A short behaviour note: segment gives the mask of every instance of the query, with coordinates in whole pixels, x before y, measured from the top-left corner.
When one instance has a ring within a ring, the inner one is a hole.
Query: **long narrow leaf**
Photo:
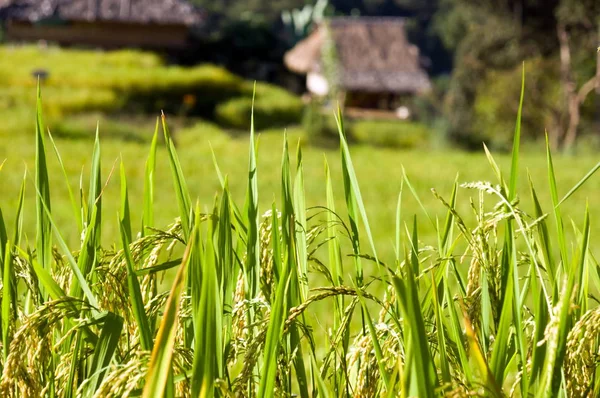
[[[127,282],[130,302],[140,335],[140,344],[142,350],[152,350],[152,332],[150,328],[149,323],[144,307],[143,297],[141,291],[138,279],[138,277],[135,272],[134,262],[129,247],[130,243],[127,233],[126,227],[121,221],[120,226],[121,236],[126,268],[127,266]]]
[[[179,307],[180,300],[184,287],[191,248],[191,242],[187,247],[180,267],[173,281],[168,300],[166,305],[153,348],[142,396],[146,398],[162,397],[168,387],[167,384],[170,379],[172,385],[172,378],[169,379],[172,367],[171,365],[176,334],[178,325]]]
[[[145,228],[149,226],[154,226],[154,178],[156,159],[157,145],[158,139],[159,121],[157,118],[155,129],[151,143],[150,150],[145,164],[144,183],[143,206],[141,237],[145,236]]]
[[[36,145],[35,168],[35,175],[36,187],[38,194],[36,198],[37,221],[36,236],[36,247],[40,265],[45,269],[50,270],[52,253],[52,244],[51,227],[49,219],[49,215],[51,211],[50,192],[50,183],[48,173],[44,140],[44,131],[42,119],[41,91],[38,83],[37,98],[36,123]]]

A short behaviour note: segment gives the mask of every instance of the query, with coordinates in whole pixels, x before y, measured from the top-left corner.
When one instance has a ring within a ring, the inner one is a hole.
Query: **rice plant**
[[[97,133],[87,194],[81,185],[77,196],[65,177],[73,212],[73,224],[82,238],[77,246],[70,246],[53,220],[47,167],[48,141],[62,166],[60,152],[43,127],[38,91],[36,162],[33,179],[25,174],[15,214],[0,213],[1,320],[0,395],[10,397],[196,397],[337,396],[468,397],[473,396],[600,397],[600,308],[597,304],[600,285],[600,268],[591,251],[589,210],[582,209],[582,223],[568,226],[560,208],[599,167],[600,163],[562,198],[558,195],[551,151],[547,149],[548,181],[534,181],[549,186],[553,208],[542,209],[532,180],[529,192],[517,192],[521,112],[517,116],[511,169],[505,174],[485,147],[493,180],[455,182],[452,192],[432,192],[447,211],[445,219],[432,218],[424,206],[420,215],[403,213],[403,196],[416,194],[409,176],[404,176],[390,239],[396,252],[393,259],[378,256],[345,134],[341,112],[337,114],[343,181],[333,181],[326,160],[323,177],[323,206],[306,207],[302,151],[299,146],[293,161],[285,135],[282,142],[281,193],[269,209],[260,209],[255,134],[251,126],[246,201],[236,204],[229,192],[230,181],[215,162],[215,174],[222,187],[211,201],[192,199],[164,116],[158,121],[147,160],[143,198],[129,198],[124,161],[119,168],[121,199],[119,215],[102,213],[103,187],[118,177],[101,175],[101,148]],[[157,167],[170,167],[179,216],[169,226],[154,226],[154,172]],[[121,234],[107,247],[99,237],[103,224],[117,222]],[[34,213],[38,226],[34,243],[23,238],[22,221]],[[431,223],[437,232],[437,241],[420,241],[418,223]],[[157,164],[158,136],[161,125],[169,166]],[[469,200],[476,222],[468,223],[455,204]],[[36,190],[36,213],[24,207],[24,189]],[[346,209],[335,208],[334,187],[344,191]],[[131,220],[130,206],[143,206],[143,220]],[[524,195],[532,196],[533,209],[522,208],[520,199]]]

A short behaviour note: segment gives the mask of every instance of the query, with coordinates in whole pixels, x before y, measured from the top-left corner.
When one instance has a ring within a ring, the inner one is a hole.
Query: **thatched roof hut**
[[[106,46],[165,47],[184,46],[190,27],[201,24],[205,19],[204,13],[186,0],[0,0],[0,20],[6,21],[8,38],[19,41],[40,40],[54,41],[64,44],[76,44]]]
[[[325,75],[323,57],[324,49],[328,39],[334,46],[334,57],[337,63],[338,83],[341,89],[349,91],[414,94],[426,91],[430,88],[430,81],[427,74],[420,64],[419,48],[409,43],[406,33],[404,20],[400,18],[334,18],[322,24],[311,34],[297,45],[285,55],[285,64],[290,70],[300,74],[309,74]]]

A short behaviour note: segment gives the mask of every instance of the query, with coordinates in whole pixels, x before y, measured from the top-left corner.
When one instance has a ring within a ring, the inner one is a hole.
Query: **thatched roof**
[[[420,92],[430,89],[430,82],[427,74],[420,65],[419,49],[408,42],[405,30],[404,20],[400,18],[334,18],[320,26],[310,35],[286,54],[284,61],[289,69],[298,73],[320,72],[324,69],[321,57],[324,45],[329,38],[333,40],[339,73],[339,82],[342,88],[348,90],[402,92]]]
[[[201,11],[185,0],[0,0],[0,19],[38,22],[49,19],[58,19],[68,21],[106,21],[138,23],[175,24],[194,25],[202,22],[205,18]]]

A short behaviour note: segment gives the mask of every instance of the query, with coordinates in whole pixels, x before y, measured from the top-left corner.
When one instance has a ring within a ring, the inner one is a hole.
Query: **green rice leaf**
[[[101,333],[95,346],[90,367],[90,374],[92,375],[87,385],[88,386],[86,395],[91,396],[101,384],[118,347],[119,338],[122,332],[124,323],[123,318],[111,312],[107,312],[98,318],[102,323]]]
[[[17,209],[15,217],[14,231],[13,238],[14,245],[17,246],[21,244],[21,238],[23,227],[23,212],[25,193],[27,171],[25,171],[21,185],[17,202]],[[0,241],[4,246],[6,243],[6,231],[3,226],[0,229]],[[0,220],[1,223],[4,224],[4,222]],[[1,210],[0,212],[0,219],[1,217]]]
[[[156,158],[158,137],[159,125],[159,120],[157,119],[149,153],[145,164],[144,183],[143,204],[142,227],[140,232],[142,237],[145,236],[145,228],[149,226],[154,226],[154,176],[156,165]]]
[[[101,200],[102,190],[101,163],[101,152],[99,136],[99,126],[98,124],[96,131],[91,167],[89,188],[88,201],[88,212],[87,216],[88,228],[92,228],[92,243],[94,248],[98,248],[100,245],[101,230],[102,198]],[[92,223],[92,218],[94,219]]]
[[[273,298],[263,353],[263,365],[260,374],[259,390],[258,390],[257,398],[271,397],[275,388],[275,384],[277,372],[277,359],[283,334],[285,320],[287,315],[287,305],[288,289],[292,275],[290,259],[287,253],[283,253],[284,257],[281,275],[277,282],[277,286],[275,294]],[[274,228],[277,224],[277,213],[273,214],[273,222]],[[278,246],[279,242],[274,241],[273,244]]]
[[[451,385],[452,379],[451,380],[450,364],[448,360],[447,345],[446,341],[445,328],[443,322],[441,309],[443,308],[438,297],[438,290],[435,285],[435,278],[432,276],[433,307],[435,316],[436,327],[440,366],[441,370],[442,381],[444,385]]]
[[[14,326],[13,324],[14,320],[12,307],[17,304],[13,293],[15,286],[14,272],[12,262],[12,247],[10,241],[7,241],[4,247],[3,270],[2,308],[1,306],[2,320],[2,336],[3,358],[3,363],[5,363],[8,357],[11,338],[11,332],[13,332]]]
[[[600,162],[599,162],[572,188],[562,199],[561,199],[557,205],[558,206],[559,206],[574,194],[589,178],[593,176],[598,169],[600,169]]]
[[[123,222],[120,222],[120,230],[124,256],[127,269],[127,282],[129,299],[131,304],[133,314],[137,324],[140,336],[140,345],[142,350],[150,351],[152,348],[152,332],[150,328],[148,319],[145,311],[143,298],[135,270],[134,260],[131,254],[128,232]]]
[[[65,182],[68,192],[69,198],[73,212],[74,218],[77,222],[80,232],[83,228],[83,222],[81,216],[80,209],[75,199],[69,180],[62,157],[54,140],[50,132],[48,132],[49,138],[62,171]]]
[[[413,196],[421,208],[433,227],[437,229],[437,226],[433,219],[430,215],[426,207],[423,203],[421,199],[416,190],[411,182],[405,169],[402,166],[403,176],[403,180],[406,184],[408,187]]]
[[[567,249],[565,237],[566,235],[564,230],[562,217],[559,205],[558,194],[556,182],[556,178],[548,136],[546,133],[546,149],[548,172],[550,191],[552,200],[557,232],[556,235],[558,239],[560,252],[562,270],[564,271],[567,261]]]
[[[342,170],[345,196],[351,230],[351,238],[353,250],[355,257],[355,264],[356,280],[359,287],[363,286],[363,269],[360,260],[360,238],[358,226],[358,221],[359,211],[363,218],[363,223],[367,220],[365,224],[376,262],[379,267],[379,262],[374,248],[375,248],[370,231],[365,209],[360,207],[362,203],[362,199],[360,195],[360,191],[352,163],[348,146],[346,141],[343,121],[341,111],[339,107],[336,119],[340,141],[340,148],[342,163]]]
[[[59,247],[63,250],[66,260],[74,275],[74,282],[76,281],[82,290],[89,303],[95,308],[99,308],[98,301],[93,293],[73,256],[70,251],[68,246],[59,231],[48,209],[44,206],[46,214],[52,228]],[[37,275],[40,279],[41,270],[46,271],[41,265],[40,268],[35,270]],[[44,272],[49,275],[48,271]]]
[[[243,239],[247,234],[247,226],[244,221],[244,218],[236,203],[230,200],[230,205],[232,209],[238,232],[242,234]],[[211,150],[212,158],[215,169],[222,189],[225,189],[226,185],[227,178],[223,176],[223,175],[218,164],[214,150],[209,142]]]
[[[126,176],[125,171],[125,167],[121,159],[120,173],[121,187],[121,202],[120,219],[120,223],[126,236],[128,242],[132,242],[131,221],[129,199]]]
[[[245,205],[245,218],[248,230],[247,241],[247,255],[244,270],[249,287],[248,293],[252,298],[258,293],[259,285],[259,266],[260,244],[258,232],[259,223],[258,204],[259,197],[258,194],[258,182],[254,124],[254,114],[252,106],[250,137],[248,175],[248,181]],[[256,84],[254,85],[253,104],[256,90]]]
[[[168,300],[163,315],[151,354],[150,363],[142,395],[143,398],[147,398],[162,397],[168,388],[172,388],[173,379],[168,375],[172,373],[172,361],[173,351],[178,324],[179,308],[180,299],[185,286],[186,275],[192,246],[193,239],[191,239],[186,248],[181,265],[173,281]],[[166,384],[171,384],[171,387]]]
[[[416,394],[416,396],[434,396],[434,391],[438,384],[437,378],[433,367],[432,356],[424,336],[427,336],[424,321],[417,294],[415,279],[410,266],[406,266],[406,277],[401,279],[397,276],[392,276],[392,283],[396,292],[402,312],[406,331],[405,339],[410,346],[410,361],[407,361],[406,365],[411,376],[410,390],[410,394]]]
[[[37,96],[36,125],[36,144],[35,167],[35,174],[36,188],[38,192],[36,199],[37,222],[36,235],[36,244],[38,260],[41,266],[45,269],[50,270],[52,257],[52,233],[49,219],[49,215],[51,211],[50,192],[50,186],[44,140],[44,129],[42,119],[41,91],[38,83]]]
[[[517,181],[519,172],[519,154],[521,135],[521,130],[522,114],[525,89],[525,65],[523,62],[521,91],[517,116],[513,141],[512,157],[511,164],[511,172],[509,186],[509,199],[513,200],[516,196]]]
[[[215,381],[222,376],[223,362],[222,331],[222,305],[220,296],[213,236],[215,225],[214,219],[210,218],[208,223],[205,249],[203,253],[201,286],[200,293],[200,304],[196,311],[200,327],[196,328],[194,352],[203,354],[194,356],[193,371],[191,382],[192,386],[192,396],[211,397],[215,395]],[[195,223],[196,235],[199,231],[200,221],[198,216]]]
[[[76,386],[75,379],[76,375],[80,370],[80,362],[75,360],[71,362],[69,372],[68,382],[67,386]],[[75,345],[72,351],[73,358],[79,358],[80,356],[82,345],[82,332],[78,331],[75,337]],[[66,389],[65,391],[65,398],[72,398],[76,393],[76,388]]]
[[[297,171],[294,183],[293,193],[294,197],[293,203],[294,211],[294,220],[296,224],[295,228],[296,234],[299,279],[301,296],[301,301],[305,301],[308,295],[308,286],[307,282],[308,274],[308,260],[307,233],[308,229],[307,222],[306,205],[304,181],[304,174],[302,156],[302,151],[299,143],[298,145],[297,152]]]
[[[191,200],[189,192],[177,153],[175,147],[174,143],[167,124],[166,117],[163,113],[162,116],[162,123],[163,129],[173,180],[176,195],[185,239],[190,239],[191,223],[193,219],[191,207]]]
[[[283,333],[283,328],[287,309],[286,302],[287,290],[291,276],[287,271],[287,277],[279,280],[277,291],[275,295],[274,302],[268,326],[264,350],[263,367],[261,371],[258,394],[257,397],[262,398],[271,396],[275,388],[275,382],[277,367],[277,355],[279,350],[279,346]]]

